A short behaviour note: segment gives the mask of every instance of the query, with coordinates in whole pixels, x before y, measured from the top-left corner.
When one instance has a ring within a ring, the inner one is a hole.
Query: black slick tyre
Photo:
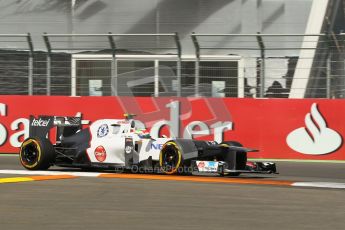
[[[162,173],[167,174],[169,175],[178,173],[178,172],[182,165],[183,160],[182,157],[182,153],[179,147],[176,142],[172,141],[168,141],[168,142],[164,144],[161,151],[160,152],[159,162],[160,168]]]
[[[53,146],[49,140],[44,138],[36,137],[30,137],[23,142],[21,146],[19,155],[20,161],[23,167],[29,170],[45,170],[49,168],[53,163],[55,159],[55,151]]]

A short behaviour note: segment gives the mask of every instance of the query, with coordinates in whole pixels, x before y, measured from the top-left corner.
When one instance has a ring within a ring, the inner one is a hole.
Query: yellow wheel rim
[[[162,170],[165,174],[173,174],[177,172],[179,167],[180,167],[181,162],[182,158],[182,155],[179,148],[175,142],[170,141],[165,144],[164,144],[160,153],[159,162],[160,162],[160,166]],[[164,170],[163,163],[163,149],[169,145],[173,145],[177,151],[178,156],[178,160],[176,166],[170,171],[168,171]]]
[[[20,160],[22,165],[28,168],[32,168],[36,167],[39,162],[40,162],[41,154],[41,149],[39,143],[39,142],[34,139],[29,139],[25,141],[24,141],[21,146],[20,151]],[[37,150],[37,155],[38,153],[37,159],[35,163],[31,165],[32,164],[27,164],[23,159],[23,155],[26,147],[31,144],[34,144]]]

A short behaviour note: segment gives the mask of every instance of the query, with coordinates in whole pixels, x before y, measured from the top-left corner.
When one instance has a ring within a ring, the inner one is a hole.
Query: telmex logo
[[[342,139],[341,135],[334,130],[328,128],[325,120],[322,116],[320,112],[318,111],[317,104],[313,103],[311,107],[311,113],[308,113],[305,118],[305,123],[306,127],[302,127],[295,130],[290,133],[287,137],[286,141],[289,147],[294,150],[303,154],[314,155],[318,155],[327,154],[332,152],[336,150],[340,147],[342,143]]]

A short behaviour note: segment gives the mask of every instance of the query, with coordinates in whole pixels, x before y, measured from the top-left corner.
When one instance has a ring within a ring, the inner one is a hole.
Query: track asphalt
[[[20,165],[16,156],[0,156],[0,229],[137,229],[268,229],[344,229],[345,223],[345,189],[339,185],[345,185],[345,163],[323,163],[277,162],[279,175],[242,175],[238,178],[203,176],[172,176],[132,174],[118,174],[103,172],[82,172],[57,168],[53,168],[47,172],[42,172],[37,175],[23,169]],[[309,187],[293,187],[293,183]]]

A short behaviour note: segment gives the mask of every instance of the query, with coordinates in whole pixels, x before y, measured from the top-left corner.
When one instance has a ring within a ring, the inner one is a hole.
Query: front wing
[[[201,161],[195,160],[197,161],[192,161],[192,167],[193,171],[208,173],[217,173],[221,174],[234,173],[253,173],[270,174],[274,173],[277,174],[276,166],[275,163],[271,162],[247,162],[245,168],[240,170],[235,168],[229,168],[229,167],[226,162],[222,161]]]

